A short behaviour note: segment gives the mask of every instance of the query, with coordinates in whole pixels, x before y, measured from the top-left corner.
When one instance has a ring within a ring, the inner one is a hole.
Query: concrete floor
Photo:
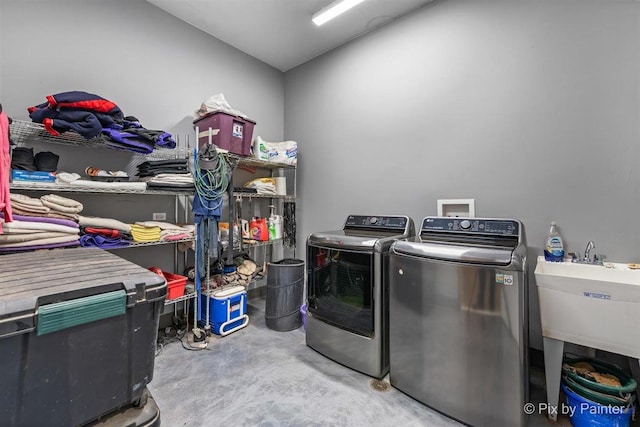
[[[387,391],[376,391],[370,385],[371,378],[332,361],[306,346],[303,328],[287,332],[279,332],[268,329],[264,322],[264,299],[249,300],[248,311],[251,320],[248,326],[225,337],[211,336],[207,351],[186,351],[178,341],[166,344],[156,358],[154,376],[149,388],[160,409],[163,426],[347,426],[457,426],[461,425],[389,386]],[[541,374],[534,371],[532,381],[532,402],[542,401],[543,396]],[[569,426],[568,419],[564,418],[557,424],[551,423],[541,414],[529,418],[529,426]]]

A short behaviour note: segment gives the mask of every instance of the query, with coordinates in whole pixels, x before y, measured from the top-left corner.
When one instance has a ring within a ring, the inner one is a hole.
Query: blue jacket
[[[97,95],[79,91],[71,91],[47,96],[47,102],[28,108],[29,115],[34,122],[42,123],[48,132],[56,136],[66,131],[73,130],[88,139],[99,136],[103,128],[109,128],[124,121],[124,115],[116,104]]]

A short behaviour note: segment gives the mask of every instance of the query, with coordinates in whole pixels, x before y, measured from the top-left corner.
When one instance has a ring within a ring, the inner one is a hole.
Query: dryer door
[[[373,295],[374,286],[373,263],[373,253],[308,245],[307,261],[308,271],[308,310],[316,318],[340,328],[369,337],[373,336],[374,330]]]

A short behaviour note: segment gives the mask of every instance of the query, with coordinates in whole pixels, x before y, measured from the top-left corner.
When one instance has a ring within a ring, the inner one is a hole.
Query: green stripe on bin
[[[126,310],[126,292],[122,290],[90,296],[62,302],[39,306],[37,318],[37,334],[38,336],[63,330],[72,327],[100,320],[125,314]]]

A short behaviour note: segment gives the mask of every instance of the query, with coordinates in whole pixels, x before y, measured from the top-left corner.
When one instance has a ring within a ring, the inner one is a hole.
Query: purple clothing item
[[[81,243],[78,241],[72,241],[70,242],[58,243],[56,244],[38,245],[18,247],[0,247],[0,253],[24,251],[42,249],[50,249],[54,248],[74,246],[77,246]]]
[[[79,228],[78,223],[73,221],[59,218],[41,217],[35,217],[19,215],[14,214],[12,219],[27,222],[35,222],[48,223],[62,225],[72,227]],[[0,217],[4,218],[4,215],[0,214]]]
[[[134,134],[121,130],[110,128],[103,128],[102,133],[106,138],[103,143],[113,147],[145,154],[153,153],[153,144]]]
[[[129,246],[129,241],[125,239],[121,238],[109,238],[101,235],[95,234],[85,234],[80,237],[80,245],[84,247],[98,247],[103,249],[118,248]]]

